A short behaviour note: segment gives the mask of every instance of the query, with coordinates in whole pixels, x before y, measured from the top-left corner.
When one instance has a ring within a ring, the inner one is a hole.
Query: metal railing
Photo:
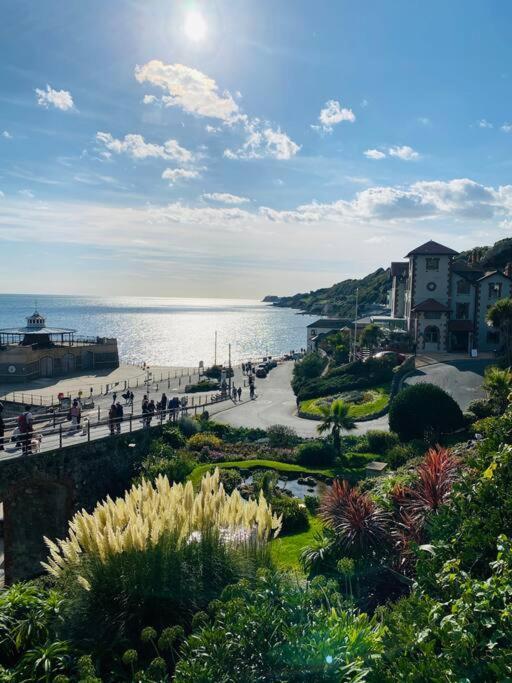
[[[214,405],[221,403],[232,401],[231,397],[227,395],[208,396],[206,401],[175,408],[150,412],[131,413],[120,417],[102,417],[99,407],[93,414],[82,415],[79,424],[66,425],[67,419],[63,419],[49,427],[33,430],[27,433],[13,434],[14,430],[7,429],[4,438],[4,447],[16,442],[22,453],[33,455],[41,450],[51,450],[60,449],[66,446],[65,439],[70,436],[82,436],[85,443],[109,435],[116,436],[135,431],[155,425],[162,425],[168,422],[175,422],[185,416],[196,416],[205,412]],[[50,448],[43,447],[52,443]],[[10,451],[4,455],[13,455]]]

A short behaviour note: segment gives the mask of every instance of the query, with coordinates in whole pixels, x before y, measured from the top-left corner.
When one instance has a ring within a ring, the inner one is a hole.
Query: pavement
[[[467,357],[463,359],[446,362],[438,362],[418,368],[412,375],[405,379],[404,384],[409,386],[420,383],[432,383],[443,389],[454,398],[464,412],[473,400],[485,398],[485,393],[482,387],[483,375],[486,367],[494,362],[492,358],[480,358],[472,359]]]

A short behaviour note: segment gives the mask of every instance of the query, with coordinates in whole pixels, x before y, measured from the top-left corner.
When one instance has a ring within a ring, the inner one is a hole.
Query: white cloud
[[[116,139],[110,133],[104,132],[98,132],[96,135],[96,140],[101,143],[111,152],[118,154],[124,153],[135,159],[159,158],[187,163],[194,160],[194,155],[190,151],[183,147],[174,139],[169,139],[161,145],[146,142],[142,136],[138,134],[126,134],[123,139]]]
[[[202,198],[208,200],[222,203],[231,204],[241,204],[250,202],[250,198],[235,195],[228,193],[207,193],[202,195]]]
[[[221,94],[215,81],[200,71],[180,64],[165,64],[158,60],[153,60],[143,65],[135,67],[135,77],[139,83],[148,82],[164,90],[167,94],[162,97],[162,102],[169,107],[173,106],[178,107],[189,113],[205,117],[216,118],[228,123],[235,121],[239,113],[239,108],[230,93],[226,91]]]
[[[206,132],[210,133],[211,134],[215,134],[221,132],[222,128],[220,127],[216,127],[209,124],[208,123],[205,127]]]
[[[338,124],[343,121],[355,122],[356,117],[352,110],[347,108],[342,108],[340,102],[335,100],[329,100],[321,110],[318,119],[321,125],[319,126],[313,126],[313,128],[321,130],[324,132],[329,133],[333,131],[333,126]]]
[[[158,98],[154,95],[145,94],[143,98],[143,103],[146,104],[153,104],[158,102]]]
[[[11,133],[10,133],[6,130],[4,130],[1,134],[2,137],[6,139],[12,139],[13,137]]]
[[[390,156],[399,158],[403,160],[408,161],[415,160],[419,158],[419,153],[409,146],[405,145],[399,146],[390,147],[388,151]]]
[[[279,127],[276,131],[265,124],[261,124],[259,120],[255,119],[246,124],[245,128],[247,135],[246,140],[241,147],[235,150],[227,149],[223,152],[225,157],[231,159],[258,159],[269,157],[281,160],[288,160],[297,154],[300,148],[287,134],[282,132]]]
[[[505,123],[501,126],[501,130],[507,133],[508,133],[512,132],[512,123]]]
[[[369,149],[364,152],[365,156],[370,159],[378,160],[382,159],[386,157],[385,153],[377,149]]]
[[[481,119],[480,121],[479,119],[478,126],[481,128],[493,129],[493,124],[485,119]]]
[[[35,196],[30,190],[26,189],[21,189],[23,190],[19,190],[18,193],[19,195],[29,199],[33,199]]]
[[[5,195],[0,189],[0,198],[4,198],[5,196]]]
[[[65,111],[73,109],[74,105],[73,99],[69,91],[62,90],[58,91],[53,89],[47,83],[46,91],[36,87],[35,92],[37,96],[37,101],[38,105],[48,108],[52,106],[60,110]]]
[[[173,169],[168,168],[163,171],[161,178],[168,180],[170,185],[174,184],[178,180],[191,180],[200,177],[199,171],[195,170],[179,168]]]

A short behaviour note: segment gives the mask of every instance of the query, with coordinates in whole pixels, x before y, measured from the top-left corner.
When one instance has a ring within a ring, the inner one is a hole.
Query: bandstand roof
[[[25,326],[21,327],[17,327],[0,329],[0,334],[29,335],[51,335],[72,334],[76,332],[76,329],[63,328],[37,327],[39,328]]]

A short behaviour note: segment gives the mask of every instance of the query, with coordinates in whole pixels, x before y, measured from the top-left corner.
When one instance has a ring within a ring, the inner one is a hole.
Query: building
[[[406,254],[407,262],[392,262],[391,267],[392,286],[391,291],[392,318],[404,318],[406,328],[416,343],[418,351],[435,352],[455,351],[460,352],[473,350],[490,351],[502,345],[499,331],[488,326],[486,316],[488,308],[498,300],[512,295],[512,281],[509,276],[510,270],[486,272],[478,263],[470,263],[457,257],[457,252],[434,241],[429,241]]]
[[[345,319],[320,319],[312,323],[307,326],[307,351],[309,352],[317,350],[317,345],[321,338],[332,332],[336,332],[342,329],[344,327],[353,325],[352,321]]]
[[[40,378],[64,376],[70,373],[119,367],[117,340],[97,337],[93,338],[76,337],[73,329],[47,327],[45,317],[36,311],[26,319],[26,327],[0,329],[0,382],[25,382]]]

